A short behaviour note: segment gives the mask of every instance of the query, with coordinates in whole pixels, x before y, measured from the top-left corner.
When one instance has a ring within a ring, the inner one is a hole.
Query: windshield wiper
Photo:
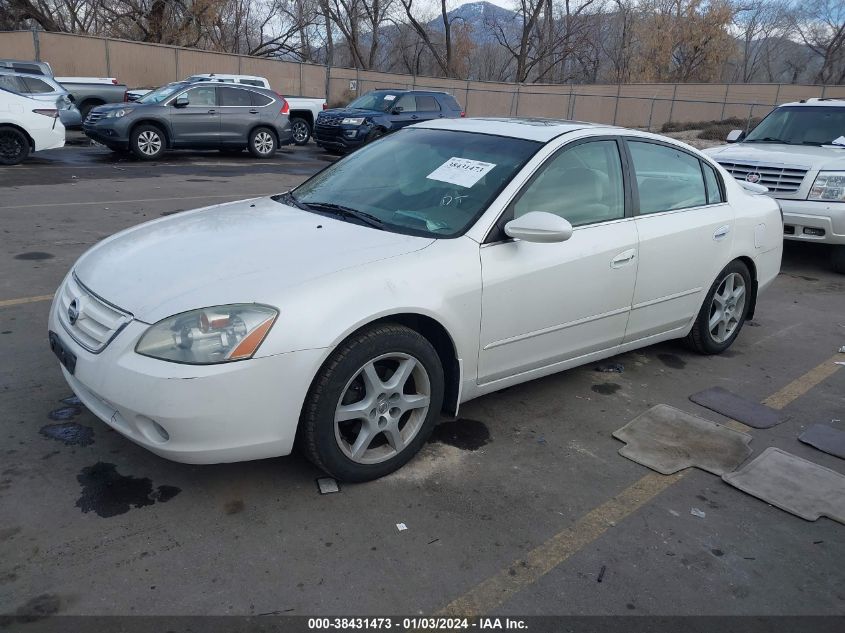
[[[790,144],[787,140],[770,137],[765,137],[760,139],[746,139],[746,142],[760,142],[773,143]]]
[[[325,202],[309,202],[304,204],[307,208],[322,212],[326,212],[343,217],[356,219],[365,224],[374,228],[384,230],[385,223],[380,219],[374,215],[341,205]]]
[[[307,206],[300,202],[292,192],[293,191],[288,191],[281,194],[274,196],[270,198],[278,202],[282,202],[303,210],[309,210]]]

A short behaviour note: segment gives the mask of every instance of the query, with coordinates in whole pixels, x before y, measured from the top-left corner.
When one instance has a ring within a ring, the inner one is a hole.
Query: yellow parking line
[[[52,294],[46,295],[4,300],[0,300],[0,308],[24,304],[46,301],[52,300],[53,296]]]
[[[470,617],[489,613],[514,595],[540,579],[573,555],[603,535],[606,531],[626,518],[664,491],[684,478],[690,469],[668,476],[649,473],[613,498],[585,515],[572,526],[558,533],[526,554],[522,560],[518,560],[481,583],[443,608],[440,613],[446,615]],[[832,363],[838,356],[823,362],[763,401],[768,406],[775,409],[782,409],[836,372],[841,366]],[[736,422],[728,426],[747,431],[747,426]]]

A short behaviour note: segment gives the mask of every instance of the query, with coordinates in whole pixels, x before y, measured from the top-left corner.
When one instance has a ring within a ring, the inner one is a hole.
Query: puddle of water
[[[596,384],[591,386],[591,390],[597,393],[604,395],[611,395],[617,392],[621,387],[620,385],[612,383],[603,383],[601,384]]]
[[[67,405],[81,407],[82,403],[78,397],[73,395],[67,397],[60,400],[62,403]]]
[[[42,427],[39,432],[46,437],[62,442],[66,445],[87,446],[94,443],[93,435],[93,431],[90,427],[84,426],[74,422],[67,422],[63,423],[51,424]]]
[[[14,256],[15,259],[22,260],[44,260],[53,258],[55,256],[53,254],[44,252],[25,252]]]
[[[666,366],[673,369],[682,369],[686,367],[686,361],[685,361],[676,355],[667,353],[662,353],[657,355],[657,358]]]
[[[181,490],[173,486],[159,486],[154,492],[152,481],[148,478],[138,478],[119,474],[114,464],[99,462],[92,466],[83,468],[77,479],[82,486],[82,493],[76,504],[84,513],[95,512],[99,517],[107,518],[124,514],[132,508],[139,508],[152,505],[157,502],[166,502],[176,496]]]
[[[49,419],[57,421],[63,421],[72,419],[81,413],[81,408],[78,406],[65,406],[51,411],[48,415]]]
[[[429,441],[443,443],[464,450],[475,451],[491,441],[489,431],[485,424],[479,421],[468,419],[456,419],[458,420],[444,422],[436,426]]]

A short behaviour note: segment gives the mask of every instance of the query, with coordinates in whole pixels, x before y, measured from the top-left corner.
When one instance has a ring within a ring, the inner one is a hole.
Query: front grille
[[[322,140],[334,140],[338,139],[342,136],[343,132],[342,128],[324,126],[319,123],[315,127],[315,138]]]
[[[785,234],[794,235],[795,233],[795,227],[792,225],[784,225],[783,229],[783,233]]]
[[[336,127],[340,125],[342,120],[345,118],[344,115],[340,115],[328,114],[320,113],[317,118],[316,125],[319,127]]]
[[[93,293],[81,284],[74,274],[70,276],[59,292],[58,311],[58,318],[69,335],[84,348],[94,353],[102,351],[124,326],[134,318],[130,313],[110,304]],[[74,300],[78,316],[73,324],[69,315],[71,304]]]
[[[748,174],[760,174],[757,183],[765,186],[773,193],[795,193],[801,185],[808,170],[808,168],[759,164],[747,162],[733,162],[719,159],[719,164],[723,167],[737,180],[746,182]]]
[[[85,123],[93,123],[101,119],[104,115],[103,113],[94,111],[92,110],[85,119]]]

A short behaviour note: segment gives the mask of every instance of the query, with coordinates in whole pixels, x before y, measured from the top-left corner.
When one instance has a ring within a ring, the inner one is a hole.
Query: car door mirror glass
[[[188,106],[190,102],[188,97],[185,95],[181,95],[176,98],[174,103],[175,107],[183,107]]]
[[[726,140],[727,143],[735,143],[741,141],[745,136],[745,131],[738,129],[733,130],[727,135]]]
[[[505,234],[509,237],[529,242],[546,243],[562,242],[570,239],[573,233],[573,228],[570,222],[559,216],[545,211],[531,211],[507,223],[504,228]]]

